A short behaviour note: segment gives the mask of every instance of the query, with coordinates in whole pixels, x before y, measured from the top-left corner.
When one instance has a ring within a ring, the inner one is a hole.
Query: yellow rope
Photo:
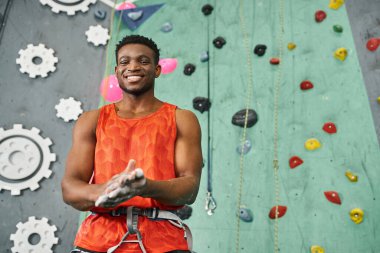
[[[239,5],[239,13],[241,29],[243,34],[243,40],[247,58],[247,69],[248,73],[247,88],[246,105],[245,118],[242,138],[241,139],[241,149],[239,163],[239,184],[237,206],[237,213],[238,213],[241,206],[242,192],[243,185],[244,165],[244,158],[243,147],[246,140],[247,133],[248,113],[250,103],[252,99],[253,93],[253,72],[252,63],[250,55],[250,45],[244,17],[243,0],[240,0]],[[237,214],[236,228],[236,242],[235,249],[236,253],[240,252],[239,251],[240,245],[240,219]]]

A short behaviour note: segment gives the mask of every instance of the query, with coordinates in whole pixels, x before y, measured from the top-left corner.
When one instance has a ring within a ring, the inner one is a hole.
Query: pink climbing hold
[[[118,81],[115,75],[110,75],[102,80],[101,84],[100,89],[101,94],[106,101],[111,102],[115,102],[122,99],[123,93],[119,86]]]
[[[159,60],[159,66],[160,64],[162,68],[161,71],[162,74],[168,74],[172,72],[176,69],[178,61],[174,58],[164,58]]]
[[[322,10],[318,10],[317,12],[316,10],[315,17],[315,21],[319,23],[321,22],[326,18],[327,14]]]
[[[117,5],[115,9],[119,11],[122,10],[130,9],[135,8],[137,8],[135,7],[137,6],[132,3],[128,1],[124,1],[126,2],[123,2]]]
[[[338,193],[334,191],[327,191],[325,192],[324,193],[326,198],[331,202],[335,204],[341,205],[341,201]]]
[[[368,40],[366,46],[369,51],[376,51],[380,44],[380,38],[372,38]]]
[[[323,129],[326,132],[330,134],[333,134],[337,132],[337,129],[335,124],[331,122],[328,122],[324,124]]]
[[[277,210],[278,212],[278,218],[280,218],[285,215],[286,211],[287,211],[287,207],[285,206],[278,206]],[[274,206],[270,211],[269,216],[271,219],[275,219],[276,217],[276,206]]]

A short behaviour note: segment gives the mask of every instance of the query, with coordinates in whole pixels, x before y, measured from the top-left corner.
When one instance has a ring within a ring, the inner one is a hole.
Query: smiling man
[[[158,63],[159,51],[156,44],[150,39],[137,35],[131,35],[122,39],[116,47],[116,66],[115,71],[120,87],[123,91],[123,100],[104,106],[97,110],[86,112],[78,120],[73,131],[73,142],[67,158],[65,175],[62,181],[62,191],[64,202],[81,211],[91,210],[91,214],[86,218],[80,227],[74,242],[75,248],[72,252],[126,252],[130,253],[145,252],[159,253],[170,252],[191,252],[191,233],[185,224],[172,212],[186,204],[193,204],[198,192],[202,167],[201,132],[197,118],[192,112],[180,109],[174,105],[158,100],[154,94],[155,79],[160,75],[161,67]]]

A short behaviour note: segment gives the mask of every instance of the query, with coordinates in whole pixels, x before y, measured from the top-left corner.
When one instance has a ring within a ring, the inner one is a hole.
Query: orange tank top
[[[145,117],[130,119],[122,118],[117,115],[114,104],[103,106],[100,110],[96,131],[96,145],[93,183],[98,184],[107,182],[112,176],[121,172],[125,169],[130,159],[136,160],[136,168],[141,168],[147,178],[157,180],[167,180],[175,178],[174,161],[174,154],[176,135],[175,105],[165,103],[155,112]],[[92,213],[83,222],[78,231],[74,244],[79,247],[89,250],[103,252],[118,243],[127,230],[125,217],[113,217],[107,214],[100,214]],[[166,220],[154,221],[144,217],[139,217],[139,230],[142,234],[144,246],[148,253],[161,253],[176,250],[188,250],[183,230],[174,226]],[[119,206],[134,206],[142,208],[157,207],[164,210],[171,210],[178,209],[178,207],[164,205],[155,200],[150,198],[134,197]],[[137,243],[124,243],[115,252],[141,253],[141,251]],[[94,208],[95,213],[98,208]]]

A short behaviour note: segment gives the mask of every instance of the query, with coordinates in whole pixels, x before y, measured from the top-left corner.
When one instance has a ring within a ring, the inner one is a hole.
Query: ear
[[[158,78],[160,76],[161,72],[161,67],[162,69],[161,65],[157,64],[155,72],[155,77]]]
[[[117,74],[117,64],[115,67],[115,74]]]

